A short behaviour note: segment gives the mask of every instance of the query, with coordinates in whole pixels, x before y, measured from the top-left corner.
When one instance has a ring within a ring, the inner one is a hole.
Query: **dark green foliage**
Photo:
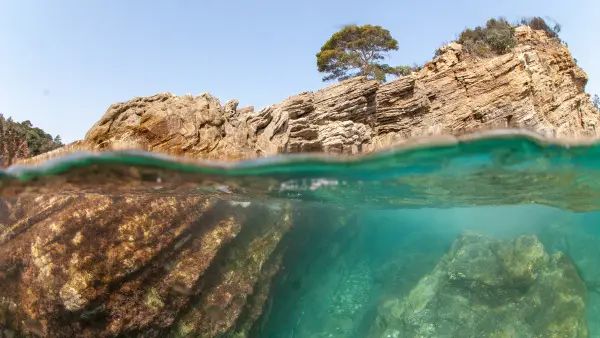
[[[0,165],[5,167],[11,165],[16,159],[39,155],[62,146],[60,136],[53,137],[49,134],[45,133],[42,129],[33,126],[29,120],[20,123],[12,120],[12,118],[6,118],[0,113]]]
[[[362,26],[349,25],[336,33],[322,46],[320,52],[316,54],[318,70],[323,73],[327,73],[323,81],[336,79],[340,81],[351,77],[363,75],[370,79],[385,81],[386,75],[402,75],[406,71],[401,67],[392,67],[378,62],[385,58],[385,53],[394,50],[398,50],[398,43],[391,35],[389,31],[379,26],[366,25]]]
[[[403,76],[408,75],[413,72],[413,71],[412,67],[408,66],[396,66],[394,75],[399,76]]]
[[[509,24],[506,20],[502,19],[494,20],[496,19],[490,19],[486,24],[486,36],[485,34],[486,41],[492,50],[502,54],[506,53],[516,45],[516,41],[514,35],[514,27]]]
[[[545,31],[547,35],[553,38],[558,38],[558,34],[559,34],[561,29],[561,25],[557,23],[552,28],[547,24],[543,18],[539,17],[534,17],[530,18],[525,18],[521,19],[520,24],[522,25],[526,25],[530,27],[535,30],[541,30]]]
[[[63,145],[60,136],[58,135],[54,137],[43,130],[39,128],[31,126],[30,121],[26,121],[21,123],[23,124],[26,122],[30,125],[27,131],[27,139],[29,150],[29,156],[36,156],[42,154],[60,147]]]
[[[467,51],[480,56],[487,56],[498,55],[506,53],[517,44],[514,35],[514,27],[504,19],[500,18],[498,19],[492,19],[488,20],[484,28],[479,26],[474,29],[465,29],[459,36],[458,43],[462,44]]]
[[[461,32],[457,41],[469,52],[475,55],[485,57],[504,54],[510,51],[516,44],[516,39],[514,35],[514,30],[515,26],[511,25],[508,21],[502,18],[488,20],[484,27],[479,26],[473,29],[467,29]],[[556,24],[551,28],[541,17],[535,17],[531,18],[524,18],[516,25],[526,25],[535,30],[544,30],[546,34],[552,38],[557,38],[561,28],[560,24]],[[435,53],[437,57],[441,52],[439,48]]]
[[[3,115],[0,114],[0,166],[7,167],[11,165],[15,159],[20,158],[28,157],[29,154],[27,144],[27,132],[24,126],[13,121],[12,118],[5,119]]]

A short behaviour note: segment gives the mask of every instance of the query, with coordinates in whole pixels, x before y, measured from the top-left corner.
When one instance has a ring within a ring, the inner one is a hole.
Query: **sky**
[[[387,64],[394,65],[423,63],[431,59],[436,48],[453,39],[465,28],[484,24],[488,18],[502,16],[513,22],[525,16],[542,16],[562,24],[561,38],[567,42],[572,53],[590,78],[585,91],[600,94],[600,47],[597,36],[600,31],[600,1],[512,0],[490,2],[458,0],[400,1],[311,0],[295,1],[269,0],[160,1],[120,0],[27,0],[0,0],[0,113],[19,121],[28,120],[52,135],[60,134],[65,143],[81,139],[112,103],[163,92],[194,95],[209,92],[225,103],[228,99],[238,98],[241,107],[252,105],[259,109],[305,91],[314,91],[327,85],[317,71],[315,55],[332,34],[347,24],[370,24],[383,26],[399,41],[399,50],[390,54]]]

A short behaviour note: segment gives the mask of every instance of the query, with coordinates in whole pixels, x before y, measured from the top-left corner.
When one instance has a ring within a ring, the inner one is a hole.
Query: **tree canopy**
[[[334,34],[321,48],[320,52],[316,54],[318,71],[327,74],[322,81],[327,81],[336,79],[340,81],[351,77],[363,75],[370,79],[385,81],[387,74],[399,76],[410,72],[410,67],[393,67],[379,62],[385,59],[385,53],[394,50],[398,50],[398,42],[391,35],[389,31],[379,26],[365,25],[361,26],[349,25]]]
[[[41,154],[57,148],[63,145],[59,136],[53,137],[45,132],[41,129],[33,126],[29,120],[24,121],[19,123],[12,120],[12,118],[6,118],[0,113],[0,166],[7,167],[14,163],[14,161],[20,158],[25,158]]]

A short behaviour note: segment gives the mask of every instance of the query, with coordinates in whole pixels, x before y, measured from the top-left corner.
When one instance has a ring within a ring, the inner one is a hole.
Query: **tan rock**
[[[434,135],[457,135],[492,128],[522,128],[552,137],[580,138],[597,136],[596,126],[599,116],[584,91],[588,76],[575,63],[567,47],[557,40],[547,37],[543,31],[534,31],[527,27],[518,27],[515,32],[519,43],[509,54],[481,59],[468,55],[458,43],[453,42],[441,48],[442,54],[431,61],[420,71],[385,84],[359,77],[336,84],[315,92],[305,92],[258,111],[251,107],[239,109],[236,99],[223,104],[209,94],[178,96],[166,93],[112,105],[103,116],[88,132],[84,140],[75,148],[99,150],[132,148],[205,159],[234,160],[266,156],[280,153],[313,152],[356,154],[399,143],[411,137]]]

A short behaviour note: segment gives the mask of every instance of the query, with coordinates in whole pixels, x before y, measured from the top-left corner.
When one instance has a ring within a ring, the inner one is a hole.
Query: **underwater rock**
[[[586,287],[588,294],[586,310],[589,318],[600,318],[600,266],[595,258],[600,257],[600,238],[595,230],[597,222],[588,222],[587,226],[573,226],[573,221],[568,217],[554,217],[551,221],[545,225],[538,235],[548,250],[559,250],[565,253],[571,259]],[[600,323],[596,320],[589,320],[588,323],[590,333],[596,332],[600,332]]]
[[[48,337],[96,337],[137,336],[152,337],[201,335],[216,336],[234,331],[243,336],[260,313],[265,301],[271,279],[279,267],[277,256],[272,255],[292,221],[290,211],[285,205],[278,209],[262,207],[258,203],[246,208],[198,194],[188,195],[144,193],[102,194],[83,193],[79,194],[25,195],[9,200],[0,200],[0,208],[4,211],[0,217],[0,328],[19,334],[32,331],[30,323],[36,323],[34,330]]]
[[[561,252],[549,255],[535,235],[523,235],[511,241],[494,239],[476,233],[464,233],[455,242],[450,250],[439,262],[431,273],[423,277],[408,295],[391,297],[385,300],[380,307],[378,316],[370,331],[370,337],[558,337],[588,337],[588,330],[585,316],[586,288],[571,261]]]

